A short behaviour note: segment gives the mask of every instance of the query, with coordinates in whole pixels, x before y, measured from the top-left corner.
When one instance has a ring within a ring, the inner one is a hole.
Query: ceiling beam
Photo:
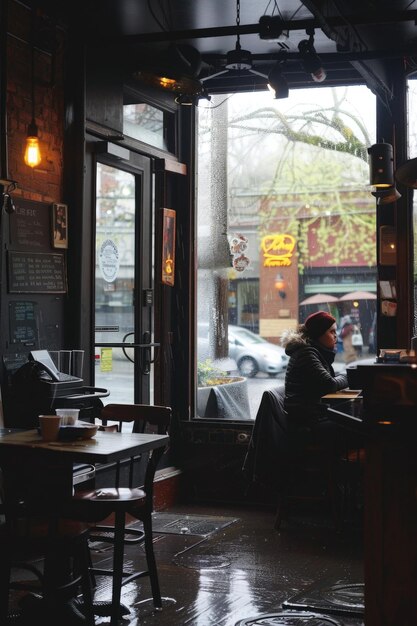
[[[417,40],[414,46],[407,46],[407,48],[386,50],[375,50],[348,52],[340,51],[341,52],[321,53],[319,55],[324,64],[329,63],[338,63],[351,62],[361,60],[388,59],[401,58],[417,54]],[[271,53],[256,53],[251,55],[253,61],[298,61],[302,58],[299,52],[292,52],[283,50]],[[204,62],[211,64],[220,63],[226,59],[228,53],[202,53],[201,56]]]
[[[217,38],[235,35],[260,34],[260,23],[255,24],[227,26],[175,31],[162,31],[151,33],[142,33],[116,36],[106,35],[105,44],[114,43],[139,44],[205,38]],[[327,17],[325,22],[332,27],[343,27],[348,24],[357,26],[364,25],[391,24],[396,22],[411,21],[417,22],[417,9],[407,11],[381,11],[376,15],[371,13],[359,16]],[[285,30],[294,31],[312,29],[322,29],[323,25],[321,20],[313,18],[309,19],[284,21]],[[98,34],[99,41],[103,42],[102,34]]]

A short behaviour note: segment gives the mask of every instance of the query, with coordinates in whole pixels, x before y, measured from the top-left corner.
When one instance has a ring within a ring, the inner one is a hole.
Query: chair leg
[[[284,497],[280,494],[277,499],[276,508],[276,512],[274,524],[274,530],[279,530],[280,527],[282,522],[283,516],[284,501]]]
[[[88,539],[87,539],[80,548],[79,561],[80,572],[82,576],[81,581],[81,588],[83,597],[84,615],[86,619],[86,624],[89,626],[94,626],[95,620],[93,606],[93,591],[90,570],[91,557],[89,548]]]
[[[152,524],[151,516],[146,517],[143,522],[145,537],[145,550],[148,570],[149,574],[153,600],[155,608],[162,608],[162,602],[159,583],[157,567],[153,547]]]
[[[93,561],[92,559],[90,542],[91,540],[91,535],[88,542],[88,552],[89,568],[90,580],[90,584],[93,589],[96,589],[97,585],[96,579],[94,571]]]
[[[74,540],[73,548],[68,552],[52,541],[46,552],[44,562],[43,593],[44,612],[46,616],[55,615],[54,625],[57,617],[60,614],[64,624],[79,623],[80,619],[87,626],[94,626],[95,622],[93,606],[93,592],[90,573],[90,559],[88,535],[84,533],[82,537]],[[74,595],[81,586],[82,598],[82,611],[79,610],[79,605]]]
[[[123,576],[124,554],[125,515],[124,511],[116,511],[115,516],[114,546],[113,559],[112,595],[111,619],[110,624],[112,626],[117,626],[121,613],[120,608],[121,592]]]

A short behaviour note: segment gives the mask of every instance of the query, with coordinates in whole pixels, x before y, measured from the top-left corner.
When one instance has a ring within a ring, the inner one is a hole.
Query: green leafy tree
[[[332,89],[333,102],[331,106],[319,107],[315,104],[303,103],[284,113],[274,107],[244,107],[234,104],[234,96],[229,101],[229,131],[226,145],[229,161],[229,193],[232,205],[228,207],[229,215],[238,214],[243,208],[247,214],[252,209],[259,216],[259,236],[268,233],[279,220],[288,232],[296,238],[298,245],[300,273],[310,263],[326,254],[330,265],[338,266],[344,259],[359,260],[369,266],[375,266],[375,202],[367,189],[368,165],[367,147],[373,142],[360,111],[356,112],[346,104],[347,90]],[[309,248],[307,238],[312,228],[318,245],[315,249]],[[225,101],[219,95],[215,106],[225,106]],[[212,122],[207,123],[207,133],[212,126]]]

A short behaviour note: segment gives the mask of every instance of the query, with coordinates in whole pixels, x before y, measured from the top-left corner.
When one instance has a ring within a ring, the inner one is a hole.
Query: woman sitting
[[[327,406],[322,400],[322,396],[348,387],[347,374],[336,374],[333,368],[337,345],[336,320],[333,316],[324,311],[319,311],[308,316],[304,323],[298,327],[298,331],[289,330],[284,333],[281,342],[290,358],[286,371],[284,404],[288,417],[288,427],[308,427],[324,443],[346,445],[346,436],[348,431],[329,419],[327,415]]]

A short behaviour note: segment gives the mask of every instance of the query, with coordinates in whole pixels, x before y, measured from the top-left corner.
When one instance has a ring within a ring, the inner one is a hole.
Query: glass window
[[[165,148],[164,139],[163,112],[160,110],[147,104],[141,103],[137,104],[123,105],[123,133],[128,136],[158,148]]]
[[[199,417],[254,419],[264,389],[283,383],[288,359],[279,342],[285,329],[295,328],[312,312],[325,308],[337,318],[339,330],[349,316],[362,333],[363,345],[353,348],[339,341],[334,368],[342,371],[348,362],[373,355],[372,331],[376,308],[376,220],[375,199],[370,192],[367,148],[375,142],[375,97],[364,85],[335,88],[313,88],[291,91],[287,99],[274,100],[269,91],[212,96],[210,103],[198,106],[197,223],[198,267],[197,274],[197,377],[196,404]]]
[[[151,146],[174,153],[174,136],[175,116],[173,112],[167,111],[144,102],[131,102],[133,96],[125,97],[125,102],[123,108],[123,132],[125,136],[138,140]]]
[[[134,305],[133,301],[135,269],[135,178],[133,174],[103,164],[97,163],[96,226],[95,310],[95,343],[119,343],[132,340],[134,333]],[[134,374],[133,355],[129,349],[106,347],[96,347],[95,384],[100,387],[111,389],[111,402],[134,403],[134,389],[133,378]]]

